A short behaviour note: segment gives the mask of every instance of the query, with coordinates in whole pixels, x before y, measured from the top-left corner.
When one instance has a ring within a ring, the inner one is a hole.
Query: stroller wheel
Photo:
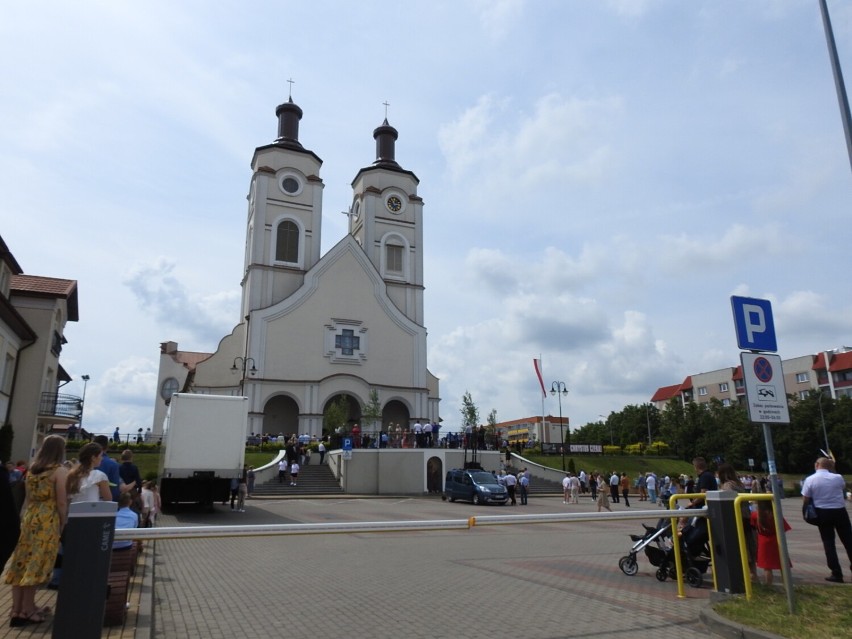
[[[619,561],[619,567],[625,574],[629,576],[633,576],[637,574],[638,570],[638,563],[634,556],[623,556]]]
[[[694,588],[698,588],[702,586],[703,582],[703,577],[699,569],[695,567],[689,567],[685,574],[685,578],[687,582],[690,586]]]
[[[660,568],[656,571],[655,575],[658,581],[663,582],[667,580],[668,574],[667,570],[664,568]]]

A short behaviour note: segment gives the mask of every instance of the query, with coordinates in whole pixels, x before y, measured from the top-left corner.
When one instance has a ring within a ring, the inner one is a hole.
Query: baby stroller
[[[619,566],[624,573],[632,576],[638,572],[638,566],[635,555],[642,549],[650,563],[657,568],[655,575],[660,582],[665,581],[669,578],[676,579],[676,563],[671,532],[671,524],[669,519],[660,519],[655,528],[644,524],[646,535],[630,535],[634,543],[629,554],[619,560]],[[681,530],[681,534],[677,537],[680,548],[685,580],[691,587],[700,588],[703,583],[703,575],[707,572],[710,562],[706,521],[694,517],[691,522]]]

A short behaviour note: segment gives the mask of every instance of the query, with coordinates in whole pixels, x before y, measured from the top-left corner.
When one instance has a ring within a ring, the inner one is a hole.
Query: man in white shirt
[[[566,473],[566,474],[562,481],[563,493],[563,504],[567,504],[569,502],[570,494],[570,474]]]
[[[648,499],[653,503],[657,503],[657,491],[656,493],[657,483],[656,476],[652,473],[649,472],[646,476],[646,488],[648,492]]]
[[[431,422],[426,422],[422,427],[423,433],[424,447],[431,448],[432,446],[432,426]]]
[[[852,524],[845,506],[845,481],[841,475],[834,473],[835,464],[829,457],[819,457],[816,462],[814,474],[806,478],[802,485],[803,507],[812,502],[818,514],[818,527],[826,556],[827,564],[832,573],[826,580],[832,582],[843,583],[842,571],[835,544],[835,530],[846,551],[852,571]]]
[[[619,492],[620,478],[617,472],[613,471],[611,476],[609,480],[611,499],[613,503],[619,503]]]
[[[572,473],[569,478],[570,482],[570,503],[575,504],[579,504],[579,499],[578,499],[580,487],[580,482],[578,477]]]
[[[415,445],[418,449],[423,447],[422,435],[423,427],[419,421],[414,424],[413,429],[415,440]]]
[[[512,505],[517,505],[516,500],[515,490],[517,482],[517,478],[513,474],[509,473],[504,476],[504,483],[507,489],[508,494]]]

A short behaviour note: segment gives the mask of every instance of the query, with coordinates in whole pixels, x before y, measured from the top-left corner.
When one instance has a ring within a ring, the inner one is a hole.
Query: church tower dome
[[[382,124],[374,130],[373,135],[376,142],[376,159],[372,166],[387,168],[399,169],[401,168],[395,159],[395,142],[398,138],[398,131],[389,124],[386,118]]]
[[[302,146],[298,139],[299,127],[299,123],[303,115],[302,109],[292,101],[292,97],[290,97],[287,102],[278,106],[275,113],[278,118],[278,137],[275,142],[278,145],[301,149]]]

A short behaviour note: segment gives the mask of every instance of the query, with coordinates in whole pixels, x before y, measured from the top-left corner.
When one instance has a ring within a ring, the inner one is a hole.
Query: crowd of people
[[[60,538],[67,521],[69,504],[92,501],[117,501],[116,528],[133,528],[153,526],[160,506],[155,482],[143,481],[128,449],[121,453],[121,463],[108,456],[109,439],[100,435],[79,449],[76,459],[66,460],[66,437],[51,435],[44,439],[31,464],[20,462],[0,467],[0,509],[3,519],[0,565],[4,565],[3,582],[12,586],[12,606],[9,625],[15,627],[41,623],[50,612],[49,608],[36,606],[35,599],[37,589],[42,586],[57,588],[61,574],[62,549]],[[115,549],[120,550],[128,547],[126,542],[116,542]]]

